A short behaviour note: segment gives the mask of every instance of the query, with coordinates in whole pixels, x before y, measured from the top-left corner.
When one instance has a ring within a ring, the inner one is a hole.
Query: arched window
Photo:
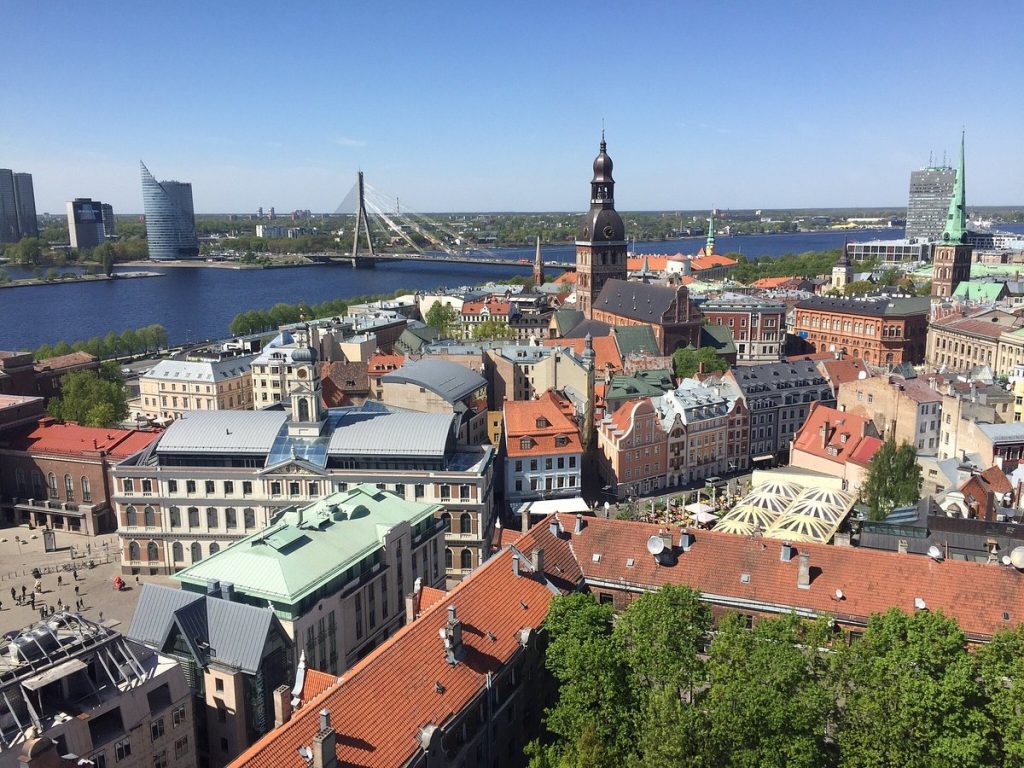
[[[212,529],[218,527],[218,514],[216,508],[211,507],[207,509],[206,513],[207,521],[207,527]]]
[[[453,567],[453,554],[451,548],[445,548],[445,563],[446,569],[451,570]]]
[[[21,467],[17,467],[15,471],[16,488],[19,494],[24,493],[25,480],[24,471]]]
[[[237,521],[236,510],[230,507],[225,509],[225,525],[227,529],[235,529],[237,526]]]
[[[472,551],[468,548],[462,550],[460,557],[460,566],[462,570],[470,570],[473,566]]]
[[[243,520],[244,528],[247,530],[251,529],[255,527],[255,511],[251,508],[247,508],[243,510]]]
[[[443,512],[441,515],[441,520],[446,531],[451,531],[451,515],[447,512]]]
[[[31,477],[33,492],[35,496],[40,496],[43,488],[42,477],[41,473],[37,470],[33,469],[31,473]]]
[[[138,543],[134,541],[129,543],[128,552],[130,561],[140,561],[140,549]]]
[[[467,534],[472,533],[472,514],[465,512],[460,515],[460,533]]]
[[[82,501],[85,503],[91,503],[91,485],[88,478],[86,476],[82,476],[80,480],[82,492]]]
[[[192,563],[197,563],[202,559],[202,555],[201,546],[198,542],[193,542],[190,547],[190,555]]]
[[[125,509],[125,522],[126,526],[133,526],[137,525],[137,519],[136,510],[134,506],[130,505]]]
[[[155,511],[152,506],[147,505],[143,510],[144,516],[144,524],[148,527],[156,527]]]
[[[159,558],[159,553],[157,543],[150,541],[147,546],[147,559],[151,562],[157,561]]]
[[[172,506],[169,510],[170,514],[170,523],[171,527],[180,527],[181,521],[180,508],[176,506]]]
[[[309,413],[310,413],[308,401],[304,398],[299,400],[298,409],[299,422],[309,422]]]
[[[48,473],[48,481],[49,497],[52,499],[56,499],[58,495],[57,486],[57,480],[55,474],[51,472],[52,473]]]
[[[210,544],[209,551],[210,555],[216,554],[220,548],[218,544],[215,542]]]
[[[198,508],[194,507],[190,507],[188,510],[188,524],[190,528],[195,528],[199,527],[199,512]]]
[[[174,542],[172,546],[172,558],[175,563],[183,562],[183,545],[179,542]]]

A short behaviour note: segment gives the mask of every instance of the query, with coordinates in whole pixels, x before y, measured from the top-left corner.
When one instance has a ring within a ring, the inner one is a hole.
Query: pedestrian
[[[14,587],[12,585],[11,590],[11,597],[12,601],[16,601],[16,591]]]
[[[25,599],[27,590],[25,585],[21,585],[21,592],[22,600],[24,600]]]
[[[34,611],[35,608],[35,593],[33,592],[31,596],[31,606]]]
[[[61,598],[58,598],[57,605],[57,610],[62,612],[63,608],[63,603]]]
[[[40,606],[39,610],[41,619],[45,619],[46,617],[46,610],[44,606]]]
[[[74,587],[74,591],[76,596],[80,595],[79,594],[79,586],[76,584]]]
[[[77,582],[78,581],[77,572],[77,566],[72,569],[73,580]]]
[[[140,583],[140,580],[138,575],[135,576],[135,581],[137,585]]]
[[[57,580],[57,584],[58,588],[62,586],[62,576],[58,573]]]

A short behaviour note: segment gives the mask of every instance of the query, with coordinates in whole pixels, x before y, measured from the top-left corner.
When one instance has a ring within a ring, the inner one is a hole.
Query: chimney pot
[[[576,519],[575,526],[573,531],[574,535],[580,535],[585,525],[582,514],[577,514]]]
[[[552,536],[558,538],[560,533],[560,528],[559,523],[557,518],[553,518],[549,524],[549,529]]]
[[[513,553],[512,560],[512,566],[514,575],[517,577],[521,576],[520,569],[520,560],[519,555]]]
[[[798,587],[802,589],[809,589],[810,585],[810,576],[809,553],[805,552],[800,552],[799,557]]]
[[[790,542],[783,542],[780,552],[780,558],[782,562],[789,562],[792,560],[793,552],[793,548]]]
[[[536,548],[532,550],[531,557],[531,563],[535,573],[543,573],[544,569],[544,550],[541,548]]]
[[[292,712],[290,688],[286,685],[281,685],[274,689],[273,696],[275,727],[279,727],[286,723],[290,720]]]
[[[680,538],[680,547],[683,552],[689,551],[692,547],[695,541],[694,535],[688,530],[683,529]]]

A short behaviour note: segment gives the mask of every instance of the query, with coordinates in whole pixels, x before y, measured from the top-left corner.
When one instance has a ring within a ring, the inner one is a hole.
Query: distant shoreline
[[[117,262],[116,266],[125,266],[159,268],[207,268],[241,270],[254,270],[299,267],[317,266],[318,262],[306,261],[297,263],[245,264],[237,262],[229,262],[209,261],[199,259],[195,260],[165,261],[146,260],[140,261]]]
[[[100,275],[78,275],[73,278],[59,278],[52,280],[47,280],[40,278],[32,278],[13,280],[8,283],[0,284],[0,288],[12,288],[38,286],[52,286],[116,280],[153,277],[163,277],[163,273],[155,272],[127,272],[125,273],[116,273],[112,276]]]

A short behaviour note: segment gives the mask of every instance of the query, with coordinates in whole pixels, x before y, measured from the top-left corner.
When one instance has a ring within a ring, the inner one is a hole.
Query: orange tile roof
[[[622,369],[622,359],[619,353],[617,344],[613,336],[599,336],[592,339],[592,345],[595,355],[595,370],[602,371],[609,367],[613,371],[618,371]],[[585,339],[579,338],[559,338],[557,339],[546,339],[542,341],[545,346],[554,347],[570,348],[578,354],[582,354],[585,346]]]
[[[35,368],[40,371],[47,370],[55,370],[93,364],[97,362],[97,358],[89,353],[82,351],[78,351],[64,355],[47,358],[40,360],[35,363]]]
[[[488,673],[497,672],[520,648],[519,630],[542,625],[554,594],[542,579],[532,576],[527,548],[518,578],[512,568],[513,550],[507,549],[488,560],[445,596],[343,674],[339,681],[293,715],[290,721],[261,738],[229,764],[233,768],[308,768],[297,748],[311,745],[319,727],[319,711],[326,708],[337,733],[336,755],[340,766],[393,768],[402,765],[419,751],[418,730],[429,724],[441,726],[472,703],[486,689]],[[523,539],[525,547],[545,547],[545,571],[559,575],[555,568],[576,569],[566,541],[557,540],[543,530],[529,533]],[[448,665],[438,631],[444,628],[451,605],[465,629],[462,634],[465,655],[457,665]]]
[[[665,271],[669,257],[665,255],[646,254],[648,271],[659,272]],[[645,257],[642,255],[627,258],[627,270],[633,272],[639,272],[643,267],[643,262]]]
[[[862,442],[868,439],[868,420],[848,412],[843,412],[814,402],[806,420],[794,437],[793,444],[794,451],[801,451],[823,459],[842,464],[852,460],[859,464],[865,464],[881,445],[881,441],[870,442],[863,452],[859,450]],[[827,442],[824,447],[820,430],[827,426],[828,432]]]
[[[81,426],[72,422],[62,423],[45,417],[33,427],[13,434],[6,439],[10,449],[40,454],[59,454],[89,457],[108,456],[113,459],[122,459],[141,451],[160,436],[162,430],[133,430],[109,429]]]
[[[873,436],[865,436],[855,448],[850,456],[849,461],[862,466],[867,466],[875,454],[883,444],[882,440]]]
[[[513,544],[521,538],[523,534],[518,529],[501,526],[496,526],[493,534],[491,543],[493,552],[499,551]]]
[[[779,288],[793,281],[798,281],[798,278],[791,276],[773,277],[760,278],[752,283],[753,288],[766,289]]]
[[[985,504],[988,491],[992,491],[997,497],[1012,491],[1012,486],[1009,480],[999,467],[993,466],[978,475],[972,475],[959,489],[969,501],[983,505]],[[1001,502],[1001,499],[997,498],[997,503]]]
[[[463,316],[472,315],[481,315],[485,306],[489,316],[507,317],[510,311],[511,306],[510,302],[502,301],[493,297],[488,297],[486,300],[468,301],[464,302],[461,312]]]
[[[303,685],[300,700],[303,702],[308,702],[325,691],[339,679],[336,676],[313,669],[307,669],[304,676]]]
[[[420,593],[420,603],[419,607],[421,612],[428,610],[446,596],[446,591],[427,586],[421,588]]]
[[[371,378],[378,377],[390,371],[396,370],[404,365],[405,357],[400,354],[375,353],[368,361],[368,374]]]
[[[669,530],[678,545],[681,530],[636,522],[587,518],[582,534],[570,536],[572,551],[592,588],[597,580],[615,588],[623,581],[650,590],[665,584],[685,584],[704,593],[711,600],[749,601],[748,606],[764,605],[766,611],[806,610],[818,615],[834,615],[842,621],[858,624],[869,616],[896,607],[908,613],[913,612],[915,598],[923,598],[927,608],[957,619],[964,631],[975,639],[986,639],[997,631],[1018,625],[1024,618],[1024,575],[1010,567],[954,560],[937,562],[925,556],[811,543],[796,544],[797,553],[808,553],[812,577],[809,590],[797,587],[798,554],[788,563],[780,559],[782,540],[697,530],[693,547],[687,552],[678,551],[675,565],[658,565],[646,549],[647,540],[661,530]],[[572,515],[560,515],[563,525],[572,530]],[[842,590],[843,600],[835,600],[836,589]],[[1002,619],[1004,610],[1009,614],[1009,621]]]
[[[872,373],[867,369],[861,360],[851,358],[835,359],[833,355],[821,359],[820,366],[825,369],[826,376],[836,387],[860,379],[863,372],[866,378],[871,377]]]
[[[725,267],[734,266],[738,263],[736,260],[717,254],[701,255],[691,260],[691,268],[698,270],[705,270],[717,267]]]
[[[553,282],[556,284],[568,284],[575,285],[576,281],[576,271],[566,271],[559,275]]]
[[[507,401],[503,404],[504,422],[504,433],[507,455],[515,457],[524,456],[581,453],[582,449],[578,427],[570,414],[572,410],[571,404],[550,390],[546,390],[538,399],[530,401]],[[555,441],[558,436],[567,438],[566,445],[558,446]],[[531,439],[531,447],[523,449],[521,441],[526,438]],[[547,426],[537,426],[540,419],[547,421]]]

